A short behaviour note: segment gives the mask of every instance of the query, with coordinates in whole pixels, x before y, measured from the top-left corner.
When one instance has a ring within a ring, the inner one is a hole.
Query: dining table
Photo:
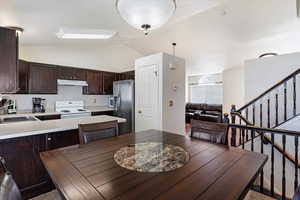
[[[182,135],[156,130],[148,130],[100,140],[87,144],[74,146],[67,148],[48,151],[40,154],[42,161],[55,186],[64,199],[71,200],[148,200],[152,199],[163,200],[190,200],[195,199],[218,200],[228,200],[243,199],[248,192],[259,175],[268,159],[267,155],[248,151],[226,145],[212,143]]]

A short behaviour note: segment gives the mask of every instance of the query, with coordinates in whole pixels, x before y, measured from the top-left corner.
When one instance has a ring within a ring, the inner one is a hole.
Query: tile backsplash
[[[55,107],[55,102],[57,101],[72,100],[82,100],[84,101],[86,106],[108,106],[108,101],[109,95],[83,95],[82,92],[82,86],[58,86],[58,94],[56,95],[38,95],[40,94],[32,95],[33,94],[28,95],[16,94],[10,95],[6,95],[4,96],[9,96],[10,98],[16,100],[18,110],[28,110],[32,109],[32,98],[34,97],[38,97],[45,98],[46,100],[46,109],[54,109]]]

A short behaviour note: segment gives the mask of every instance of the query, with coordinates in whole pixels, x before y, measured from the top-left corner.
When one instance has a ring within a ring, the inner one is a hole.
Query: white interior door
[[[135,130],[140,131],[152,129],[159,129],[159,120],[160,120],[158,112],[159,100],[158,101],[159,87],[159,80],[158,65],[150,65],[148,66],[140,66],[136,69],[135,90],[136,106],[135,113],[136,111],[135,118]]]

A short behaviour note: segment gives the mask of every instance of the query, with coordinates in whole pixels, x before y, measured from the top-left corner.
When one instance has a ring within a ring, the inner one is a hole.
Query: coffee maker
[[[45,111],[45,99],[37,97],[33,97],[32,100],[33,105],[33,109],[32,112],[35,113],[44,113]]]

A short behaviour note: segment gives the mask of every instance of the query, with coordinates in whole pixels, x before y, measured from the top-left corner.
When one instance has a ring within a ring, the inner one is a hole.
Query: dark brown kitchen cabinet
[[[42,121],[54,120],[61,119],[61,115],[57,114],[53,115],[42,115],[34,116],[37,118]]]
[[[119,73],[118,76],[118,80],[134,80],[135,78],[135,71],[129,71],[127,72]]]
[[[20,94],[28,94],[28,78],[29,68],[29,64],[28,62],[23,60],[19,60],[19,66],[18,64],[19,70],[19,84],[18,82],[19,87],[17,93]]]
[[[46,150],[52,150],[65,147],[72,146],[78,144],[79,144],[79,140],[78,129],[74,130],[70,130],[61,132],[51,133],[46,135]]]
[[[86,70],[78,68],[68,67],[66,67],[58,66],[58,79],[75,80],[79,80],[83,81],[86,80]]]
[[[87,87],[83,87],[83,94],[90,95],[99,95],[103,94],[103,76],[102,72],[93,70],[87,70],[86,73],[86,80],[88,84],[88,86]]]
[[[116,81],[116,73],[107,72],[103,72],[103,94],[106,95],[112,95],[113,93],[113,82]]]
[[[15,30],[8,29],[6,28],[0,27],[0,93],[16,93],[18,89],[18,38]]]
[[[96,112],[92,112],[91,115],[94,116],[105,115],[114,116],[114,111],[94,111]]]
[[[30,63],[29,72],[29,93],[32,94],[57,94],[57,67],[53,65],[44,64],[38,63]]]
[[[29,136],[9,139],[0,140],[0,156],[4,158],[6,162],[8,169],[12,174],[14,178],[22,193],[23,199],[29,199],[35,196],[51,191],[54,187],[52,182],[40,159],[40,152],[56,149],[74,145],[79,144],[78,129],[74,130],[71,130],[40,135]]]
[[[8,169],[12,174],[14,178],[22,193],[23,198],[27,199],[39,194],[52,190],[52,185],[51,180],[48,175],[39,157],[39,153],[46,150],[46,141],[44,135],[36,135],[38,136],[33,136],[16,138],[3,140],[0,140],[0,154],[5,160],[7,164]]]

